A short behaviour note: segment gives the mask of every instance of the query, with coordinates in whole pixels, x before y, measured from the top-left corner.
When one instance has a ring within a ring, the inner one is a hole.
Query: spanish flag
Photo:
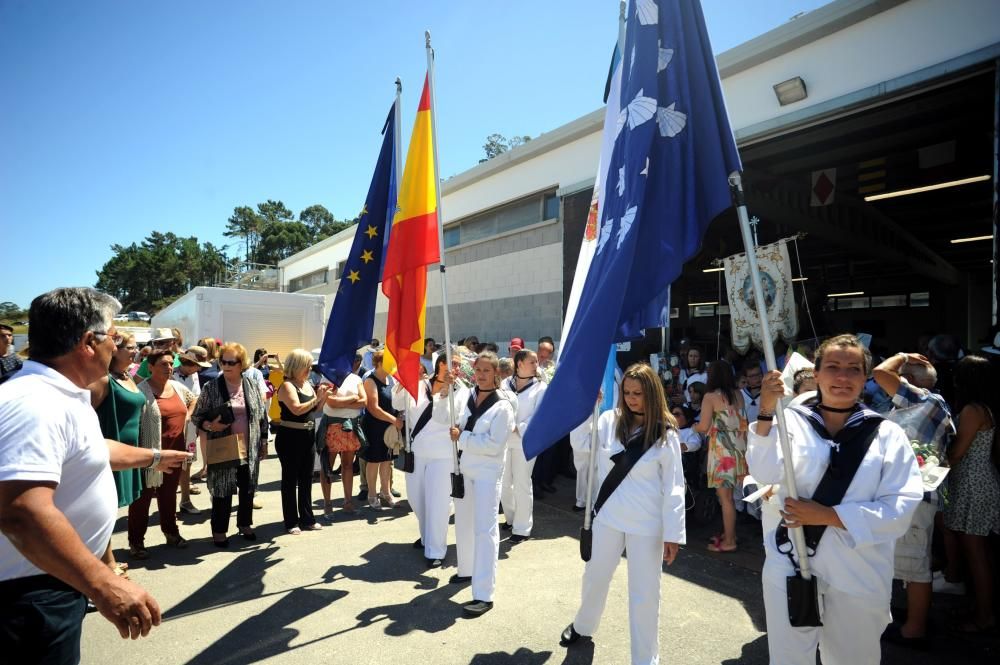
[[[426,77],[412,134],[397,200],[398,208],[393,219],[382,277],[382,290],[389,300],[383,368],[398,379],[409,393],[415,397],[418,389],[420,360],[424,345],[427,283],[427,266],[440,260],[438,237],[437,195],[433,151],[433,130],[431,119],[431,99],[428,81]]]

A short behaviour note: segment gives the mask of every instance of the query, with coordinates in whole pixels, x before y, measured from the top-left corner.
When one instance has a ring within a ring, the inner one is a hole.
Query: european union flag
[[[352,369],[356,350],[371,340],[378,287],[381,277],[386,237],[397,205],[395,162],[395,124],[396,104],[391,109],[382,131],[384,138],[366,201],[357,220],[358,224],[351,250],[344,267],[325,333],[318,364],[322,374],[338,387]]]
[[[718,74],[699,3],[695,0],[632,0],[628,12],[617,131],[606,180],[601,190],[604,200],[596,253],[587,276],[573,325],[563,344],[559,367],[524,437],[525,456],[532,458],[580,424],[592,412],[610,344],[632,337],[639,328],[658,325],[667,287],[680,275],[684,263],[698,251],[709,223],[731,205],[728,175],[742,169],[726,112]]]

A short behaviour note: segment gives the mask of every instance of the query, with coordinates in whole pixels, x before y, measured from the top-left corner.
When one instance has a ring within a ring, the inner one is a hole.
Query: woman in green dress
[[[106,438],[136,446],[139,439],[139,422],[146,402],[128,371],[136,348],[134,336],[125,334],[118,343],[116,351],[112,357],[108,375],[88,386],[91,392],[91,402],[97,413],[103,434]],[[144,487],[142,469],[129,469],[121,471],[113,471],[118,498],[118,507],[126,507],[138,498]],[[124,575],[127,567],[124,563],[116,563],[110,543],[103,559],[117,574]]]

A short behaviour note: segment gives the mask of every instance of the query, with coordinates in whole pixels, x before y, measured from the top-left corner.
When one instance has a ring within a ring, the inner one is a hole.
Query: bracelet
[[[770,422],[774,420],[774,414],[769,414],[759,413],[756,421],[761,421]]]
[[[158,465],[161,459],[161,453],[160,449],[153,448],[152,450],[153,456],[151,464],[145,468],[151,469]]]

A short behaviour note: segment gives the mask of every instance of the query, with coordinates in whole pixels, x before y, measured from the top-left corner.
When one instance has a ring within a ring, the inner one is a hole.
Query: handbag
[[[399,431],[395,426],[391,425],[385,429],[383,436],[383,442],[392,455],[398,455],[403,445],[403,441]]]
[[[248,460],[246,437],[242,434],[238,433],[207,440],[206,447],[206,464],[210,465],[235,461],[242,462]]]
[[[235,420],[235,415],[231,405],[231,401],[228,400],[223,403],[209,410],[204,416],[202,422],[212,422],[221,417],[220,423],[224,425],[231,425]]]

